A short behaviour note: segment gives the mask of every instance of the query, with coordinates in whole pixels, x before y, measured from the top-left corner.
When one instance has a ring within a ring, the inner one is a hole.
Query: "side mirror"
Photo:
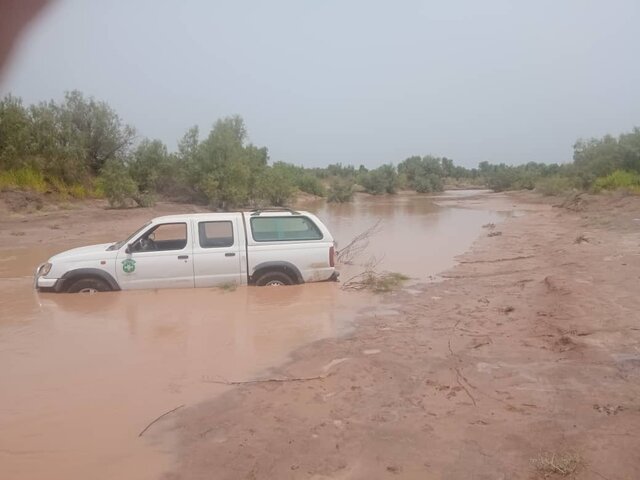
[[[130,254],[133,252],[133,243],[132,245],[131,243],[127,245],[127,249],[126,247],[125,253]]]

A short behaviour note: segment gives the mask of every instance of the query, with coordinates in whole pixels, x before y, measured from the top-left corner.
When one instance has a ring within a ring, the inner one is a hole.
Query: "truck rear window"
[[[201,248],[214,248],[229,247],[234,244],[233,226],[231,221],[211,221],[209,222],[199,222],[198,226],[199,234],[199,240]]]
[[[270,216],[268,217],[256,217],[250,219],[253,239],[258,242],[281,241],[319,240],[324,237],[321,232],[311,219],[301,216],[277,217]]]

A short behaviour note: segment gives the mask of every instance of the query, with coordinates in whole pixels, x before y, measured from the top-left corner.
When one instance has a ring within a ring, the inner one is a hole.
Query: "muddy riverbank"
[[[579,197],[557,209],[534,196],[510,196],[513,209],[528,211],[484,232],[442,282],[414,286],[383,298],[384,307],[359,317],[354,332],[343,338],[327,338],[295,351],[291,362],[259,378],[298,379],[240,384],[216,399],[180,411],[165,428],[178,436],[178,460],[167,479],[330,479],[398,478],[419,479],[509,479],[568,478],[621,480],[640,478],[640,294],[640,202],[638,197]],[[467,206],[486,208],[495,198],[487,197]]]
[[[0,299],[3,314],[0,323],[0,380],[0,464],[11,479],[124,478],[144,480],[157,478],[175,465],[180,436],[170,430],[178,415],[166,416],[139,435],[159,415],[182,405],[177,414],[233,388],[223,382],[260,378],[290,359],[292,351],[322,339],[335,339],[351,332],[359,316],[384,315],[397,311],[385,305],[386,299],[370,294],[343,291],[337,283],[303,285],[275,291],[255,288],[239,288],[234,291],[211,289],[116,292],[90,296],[37,294],[32,289],[31,277],[34,267],[55,252],[81,245],[122,239],[153,216],[195,210],[199,207],[162,203],[153,208],[122,211],[105,209],[102,202],[89,202],[30,213],[3,213],[0,219]],[[341,245],[381,219],[381,232],[372,239],[363,261],[375,256],[381,268],[411,275],[411,283],[422,283],[455,264],[455,257],[466,251],[487,223],[498,223],[512,215],[515,209],[505,196],[491,196],[492,207],[466,208],[477,201],[470,191],[437,196],[399,195],[392,197],[359,196],[351,205],[329,205],[311,198],[298,207],[319,213]],[[357,264],[342,267],[344,276],[362,267]],[[339,362],[329,363],[327,373],[332,375]]]

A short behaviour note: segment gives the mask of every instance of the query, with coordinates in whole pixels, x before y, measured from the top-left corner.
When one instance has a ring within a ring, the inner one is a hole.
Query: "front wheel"
[[[295,282],[286,274],[281,272],[267,272],[259,277],[256,281],[256,286],[280,286],[291,285]]]
[[[67,291],[69,293],[95,293],[99,292],[110,291],[111,289],[107,283],[102,280],[95,278],[89,278],[85,279],[81,279],[71,284]]]

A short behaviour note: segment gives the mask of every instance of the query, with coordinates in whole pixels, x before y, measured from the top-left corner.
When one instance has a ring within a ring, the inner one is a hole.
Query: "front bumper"
[[[55,289],[55,287],[58,281],[58,279],[49,278],[43,277],[37,277],[35,284],[35,288],[40,289]]]
[[[33,284],[34,288],[40,291],[57,291],[56,286],[58,285],[59,279],[55,278],[50,278],[40,275],[41,265],[36,270]]]

